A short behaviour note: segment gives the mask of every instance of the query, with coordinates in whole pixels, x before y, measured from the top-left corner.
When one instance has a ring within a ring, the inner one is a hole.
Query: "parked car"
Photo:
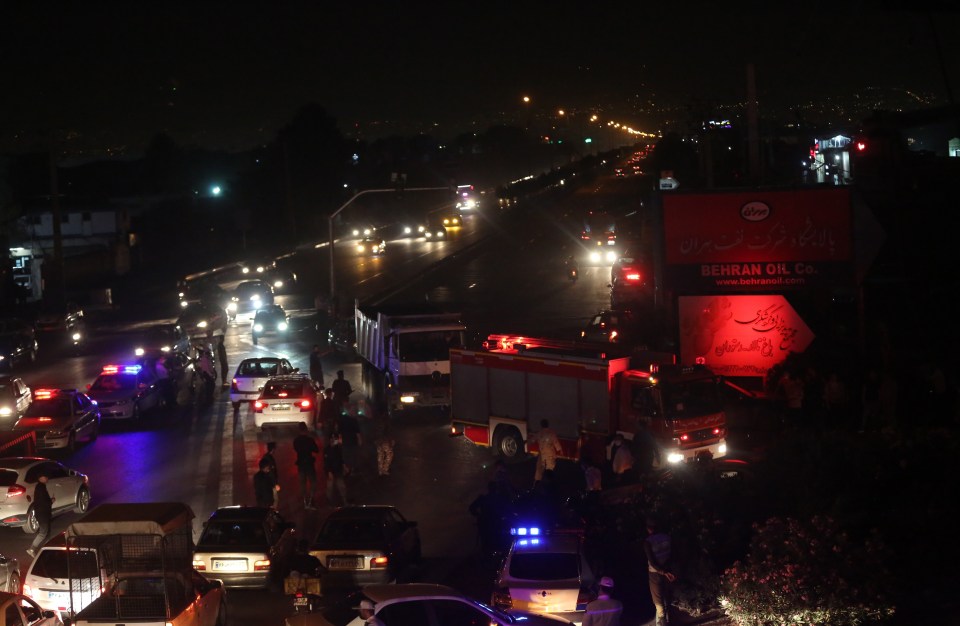
[[[512,529],[515,538],[496,578],[491,604],[499,609],[508,610],[516,606],[535,613],[548,614],[578,623],[582,620],[586,605],[596,597],[594,576],[584,553],[582,537],[578,534],[562,533],[542,534],[539,529],[528,527]]]
[[[8,430],[12,428],[16,421],[26,410],[32,401],[32,391],[22,378],[6,374],[0,374],[0,430]]]
[[[128,419],[139,420],[143,413],[159,408],[165,401],[163,390],[155,373],[152,369],[139,364],[105,365],[92,384],[88,385],[88,396],[96,402],[100,410],[101,419]]]
[[[251,328],[252,343],[257,346],[260,338],[267,335],[285,334],[289,328],[289,322],[286,313],[280,305],[275,304],[271,304],[260,309],[255,313]]]
[[[261,429],[273,424],[303,423],[312,428],[317,421],[322,390],[318,383],[305,374],[293,374],[270,378],[253,404],[255,425]]]
[[[69,619],[101,595],[104,576],[99,563],[97,552],[93,549],[74,546],[68,551],[64,534],[60,533],[41,547],[36,557],[31,563],[23,578],[23,594],[31,598],[45,610],[54,610]]]
[[[294,368],[288,359],[277,357],[258,357],[241,360],[231,381],[230,400],[236,416],[243,402],[254,402],[259,396],[266,382],[272,377],[292,374],[299,371],[298,368]]]
[[[387,583],[395,581],[411,568],[419,565],[421,558],[421,543],[417,523],[406,519],[396,507],[385,505],[355,505],[338,508],[329,515],[313,541],[310,553],[320,560],[322,568],[322,583],[324,587],[357,587],[373,583]]]
[[[555,617],[514,610],[504,612],[474,600],[454,589],[444,585],[421,583],[402,584],[374,584],[368,585],[338,601],[328,604],[317,613],[287,617],[286,626],[320,626],[361,625],[363,620],[357,617],[357,608],[365,601],[371,603],[376,616],[386,625],[399,624],[403,625],[426,624],[469,626],[555,626],[572,623]]]
[[[57,516],[72,511],[83,514],[89,509],[91,498],[88,476],[70,468],[55,460],[38,457],[0,457],[0,489],[6,490],[5,497],[0,502],[0,525],[10,527],[21,527],[27,534],[35,534],[39,528],[32,506],[34,493],[40,474],[44,473],[48,476],[47,488],[53,499],[53,515]]]
[[[63,622],[56,612],[43,609],[29,597],[19,594],[0,592],[0,626],[63,626]]]
[[[67,332],[82,322],[84,317],[84,312],[82,308],[74,302],[68,302],[62,305],[51,305],[43,307],[36,321],[36,327],[38,331],[42,333],[51,332]]]
[[[21,593],[21,580],[18,559],[0,553],[0,591],[10,593]]]
[[[34,391],[33,401],[14,426],[15,431],[33,431],[36,435],[38,449],[55,449],[62,448],[72,452],[79,441],[93,442],[98,436],[100,427],[100,412],[98,406],[84,393],[76,389],[39,389]]]
[[[193,567],[206,576],[222,580],[226,587],[268,588],[273,583],[280,583],[289,571],[289,564],[296,544],[295,524],[286,522],[274,509],[248,506],[231,506],[217,509],[203,525],[203,530],[194,550]]]

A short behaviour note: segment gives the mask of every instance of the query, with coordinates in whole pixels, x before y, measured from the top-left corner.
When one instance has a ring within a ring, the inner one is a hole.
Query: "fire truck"
[[[653,467],[658,468],[698,458],[718,458],[726,455],[726,420],[720,393],[721,379],[704,366],[677,366],[674,355],[647,351],[613,352],[615,346],[539,338],[490,335],[480,350],[452,349],[450,353],[451,377],[451,435],[459,435],[478,445],[489,446],[495,454],[510,458],[528,452],[537,453],[532,436],[546,418],[561,440],[563,458],[586,458],[601,464],[606,458],[606,449],[613,436],[620,432],[627,439],[654,443]]]

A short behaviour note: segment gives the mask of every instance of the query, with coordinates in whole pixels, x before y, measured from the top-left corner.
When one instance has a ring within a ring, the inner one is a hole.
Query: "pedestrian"
[[[345,379],[343,370],[336,371],[337,377],[333,382],[331,386],[334,395],[334,399],[338,402],[341,407],[346,406],[350,396],[353,392],[352,387],[349,381]]]
[[[509,501],[513,501],[517,495],[517,490],[512,484],[506,462],[502,458],[498,458],[494,463],[492,475],[492,480],[497,483],[497,487],[500,494]]]
[[[386,626],[375,614],[375,605],[371,600],[363,599],[355,609],[359,611],[360,618],[364,621],[362,623],[368,626]]]
[[[267,461],[271,469],[269,471],[274,480],[276,487],[274,491],[274,508],[279,509],[279,494],[280,490],[279,481],[279,477],[277,467],[277,463],[274,454],[276,447],[276,442],[271,441],[266,443],[266,451],[260,460],[260,463]]]
[[[254,474],[253,479],[253,484],[256,502],[256,506],[266,508],[273,508],[275,505],[278,486],[272,473],[275,469],[267,458],[262,458],[259,463],[259,471]]]
[[[375,430],[374,435],[374,442],[377,458],[378,476],[388,476],[390,472],[390,468],[394,457],[395,440],[393,436],[389,416],[386,412],[381,410],[378,415],[374,425]]]
[[[218,361],[220,370],[221,384],[222,387],[227,387],[228,365],[226,347],[225,349],[224,335],[219,335],[217,338],[217,343],[216,345]]]
[[[326,438],[323,456],[323,462],[326,475],[326,496],[328,505],[333,505],[333,499],[335,490],[339,495],[342,505],[348,504],[346,483],[344,479],[345,469],[343,454],[342,438],[339,428],[339,423],[335,421],[332,426],[332,430]]]
[[[563,451],[558,437],[555,431],[550,427],[548,419],[542,419],[540,423],[541,427],[536,436],[536,440],[539,452],[536,466],[534,483],[538,482],[542,479],[544,470],[554,471],[556,466],[557,456]]]
[[[584,505],[592,511],[596,509],[600,503],[602,487],[602,474],[599,468],[588,459],[584,457],[581,461],[581,466],[584,476]]]
[[[587,604],[583,618],[582,626],[619,626],[623,609],[623,605],[619,600],[613,599],[611,595],[614,585],[613,579],[609,577],[601,577],[598,597],[594,600]]]
[[[314,437],[310,435],[306,423],[300,421],[298,434],[293,441],[293,447],[296,453],[296,464],[302,499],[306,508],[313,508],[313,496],[316,486],[317,479],[314,455],[319,453],[320,449]]]
[[[342,441],[342,450],[344,467],[344,475],[346,476],[359,474],[359,449],[362,444],[362,436],[358,419],[348,412],[343,412],[338,418],[339,433]]]
[[[55,500],[49,493],[47,488],[48,476],[42,469],[37,478],[37,483],[34,490],[33,501],[33,507],[35,518],[38,524],[38,530],[30,546],[27,550],[28,555],[32,557],[36,556],[38,550],[45,542],[50,533],[50,529],[52,518],[52,507]]]
[[[331,387],[324,390],[320,405],[319,413],[318,417],[320,421],[321,427],[325,436],[331,431],[333,422],[336,422],[340,414],[340,408],[333,396],[333,391]]]
[[[477,542],[484,557],[493,557],[498,549],[502,548],[498,539],[502,531],[502,522],[507,512],[508,503],[500,492],[496,481],[490,481],[487,486],[487,491],[477,496],[467,509],[475,519],[477,527]]]
[[[321,388],[325,388],[324,378],[324,374],[322,366],[322,357],[326,355],[329,351],[323,352],[318,344],[314,344],[309,357],[309,372],[310,378],[318,384]]]
[[[670,601],[669,594],[669,584],[675,581],[675,576],[669,569],[671,554],[671,540],[670,535],[661,529],[658,520],[650,516],[646,523],[648,536],[644,541],[644,550],[648,565],[648,578],[651,597],[656,611],[656,626],[666,626],[669,622],[667,610]]]

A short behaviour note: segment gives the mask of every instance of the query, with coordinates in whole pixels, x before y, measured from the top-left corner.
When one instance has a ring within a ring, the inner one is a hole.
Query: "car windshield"
[[[45,549],[40,552],[31,569],[31,574],[39,577],[55,579],[82,578],[99,578],[99,570],[95,552],[84,550],[63,550]]]
[[[720,412],[723,406],[715,378],[706,378],[706,379],[687,382],[679,384],[672,384],[664,386],[662,390],[665,410],[671,419],[681,419],[704,416],[704,414]]]
[[[36,400],[29,406],[23,417],[70,417],[70,400],[65,398],[57,398],[55,399],[46,399]]]
[[[328,519],[318,535],[318,540],[337,542],[349,542],[354,545],[366,543],[374,546],[383,539],[383,525],[380,519]]]
[[[299,382],[285,382],[281,383],[272,383],[268,384],[264,387],[263,394],[263,398],[295,398],[303,396],[303,385]]]
[[[208,549],[213,548],[229,548],[239,546],[255,546],[266,547],[268,543],[262,523],[255,521],[213,521],[208,523],[197,545],[200,548]]]
[[[267,361],[269,360],[259,360],[255,361],[246,361],[242,362],[239,368],[238,375],[246,377],[268,377],[277,375],[280,365],[279,360]]]
[[[573,553],[514,553],[510,562],[509,574],[513,578],[528,580],[546,581],[575,579],[579,578],[578,556]]]
[[[404,333],[399,335],[398,341],[399,345],[398,350],[401,361],[407,362],[440,361],[449,360],[449,349],[463,347],[461,333],[453,331],[432,331],[430,332]]]
[[[105,375],[100,375],[91,386],[91,391],[99,391],[110,392],[132,390],[136,388],[137,382],[136,375],[132,374],[107,374]]]

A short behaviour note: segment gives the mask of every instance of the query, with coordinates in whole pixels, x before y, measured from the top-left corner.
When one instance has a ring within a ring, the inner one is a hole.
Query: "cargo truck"
[[[451,435],[463,436],[478,445],[489,446],[495,454],[510,458],[536,451],[533,435],[540,427],[541,419],[547,419],[560,438],[563,458],[587,459],[602,465],[611,439],[619,432],[632,441],[640,437],[653,444],[653,468],[658,468],[698,458],[719,458],[726,454],[726,420],[720,399],[720,378],[702,366],[680,367],[671,354],[648,352],[613,352],[614,346],[590,343],[490,334],[481,350],[451,349]]]
[[[449,406],[450,349],[463,347],[465,329],[459,313],[445,313],[427,306],[362,306],[355,301],[356,351],[363,361],[364,387],[370,397],[383,405],[390,414],[412,408]]]
[[[206,579],[193,569],[192,510],[186,504],[174,502],[120,503],[102,504],[68,527],[65,533],[70,590],[79,590],[83,584],[90,586],[89,576],[100,576],[101,595],[76,611],[73,626],[125,625],[130,626],[225,626],[227,617],[225,592],[221,581]],[[88,558],[92,552],[99,563],[92,567],[68,567],[72,556]],[[76,593],[70,593],[71,602],[75,602]]]

